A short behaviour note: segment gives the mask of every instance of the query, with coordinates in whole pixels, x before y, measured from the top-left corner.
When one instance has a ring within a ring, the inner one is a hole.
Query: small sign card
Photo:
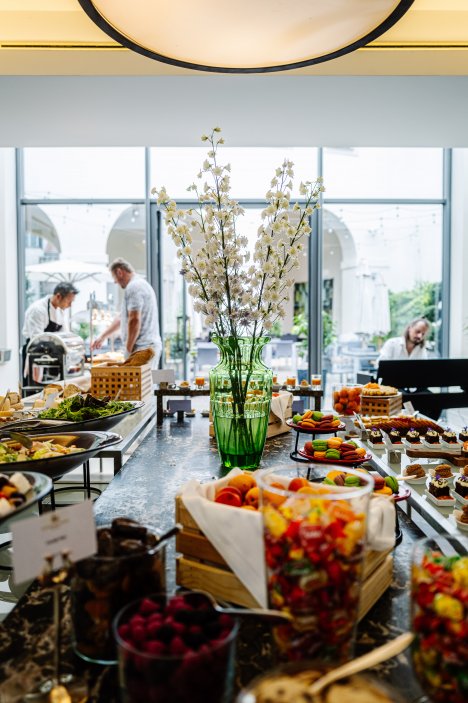
[[[174,369],[158,369],[156,370],[152,370],[152,379],[154,384],[166,383],[171,384],[175,382],[175,373]]]
[[[191,401],[183,399],[172,399],[168,401],[167,405],[170,412],[176,411],[176,412],[180,411],[191,412]]]
[[[13,553],[13,563],[15,583],[19,584],[23,582],[40,576],[44,570],[46,557],[53,557],[52,570],[59,569],[62,565],[62,553],[67,551],[70,561],[76,561],[95,554],[97,550],[96,532],[92,501],[88,500],[78,504],[41,515],[12,523]]]
[[[408,414],[412,415],[416,412],[414,407],[411,401],[406,401],[408,402],[404,402],[403,405]]]

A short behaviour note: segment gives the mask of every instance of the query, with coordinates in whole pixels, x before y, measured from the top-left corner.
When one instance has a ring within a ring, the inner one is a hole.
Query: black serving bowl
[[[66,431],[99,431],[104,432],[109,430],[119,423],[124,418],[134,413],[145,405],[143,401],[124,401],[127,402],[132,402],[133,407],[125,411],[102,417],[89,419],[76,422],[70,420],[60,419],[47,419],[35,418],[20,420],[10,423],[6,423],[0,429],[6,430],[10,429],[28,434],[33,433],[53,431],[62,427]]]
[[[30,438],[35,441],[51,441],[66,447],[72,445],[82,449],[82,451],[61,456],[11,463],[0,464],[0,473],[6,468],[25,473],[32,469],[45,475],[54,480],[73,470],[94,456],[102,450],[121,441],[122,437],[116,433],[100,432],[64,432],[62,433],[35,434]],[[16,441],[9,437],[8,431],[5,427],[2,433],[2,442],[6,444]]]
[[[26,501],[8,514],[0,518],[0,525],[14,518],[20,513],[33,505],[42,499],[50,493],[52,489],[52,482],[51,478],[41,473],[26,471],[20,471],[32,485],[31,490],[26,494]],[[0,464],[0,473],[10,478],[18,470],[3,470],[3,466],[9,466],[6,464]]]

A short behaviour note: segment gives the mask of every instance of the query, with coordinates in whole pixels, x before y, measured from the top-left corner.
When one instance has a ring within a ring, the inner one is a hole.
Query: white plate
[[[453,450],[458,449],[456,450],[461,451],[462,446],[463,448],[463,443],[459,442],[458,440],[455,442],[447,442],[443,439],[441,438],[440,442],[441,444],[444,448],[448,448]]]
[[[462,510],[454,510],[453,514],[457,525],[461,530],[468,531],[468,524],[466,523],[462,523],[459,518],[462,514]]]
[[[439,507],[443,507],[447,508],[452,507],[456,503],[455,499],[451,498],[450,499],[442,500],[435,498],[426,488],[425,493],[426,497],[433,503]]]
[[[420,448],[423,446],[420,440],[417,442],[410,442],[404,437],[403,439],[402,437],[402,442],[405,447],[412,448]]]
[[[369,439],[365,441],[369,447],[375,451],[383,451],[387,448],[385,442],[374,444]]]
[[[433,449],[437,449],[438,451],[441,447],[442,446],[440,442],[435,443],[431,443],[426,441],[425,438],[422,438],[421,440],[423,445],[428,448]]]
[[[404,478],[404,482],[408,483],[409,484],[423,484],[426,482],[427,478],[427,476],[422,476],[422,477],[410,479],[406,478]]]

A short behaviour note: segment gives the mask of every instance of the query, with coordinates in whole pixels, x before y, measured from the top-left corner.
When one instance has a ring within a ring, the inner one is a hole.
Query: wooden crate
[[[144,400],[152,395],[152,385],[151,364],[141,366],[114,366],[110,367],[102,366],[91,367],[91,394],[98,397],[107,396],[114,398],[120,390],[119,400]]]
[[[183,524],[183,530],[176,536],[176,549],[178,553],[176,567],[176,583],[184,588],[206,590],[216,598],[246,607],[260,607],[256,600],[232,571],[220,554],[202,532],[184,505],[180,496],[176,496],[176,522]],[[359,613],[359,620],[365,615],[391,584],[393,571],[393,558],[390,552],[379,552],[371,551],[366,554],[363,575],[363,583]]]
[[[395,415],[401,412],[402,408],[402,394],[398,393],[397,395],[393,396],[379,397],[381,396],[361,396],[361,415]]]

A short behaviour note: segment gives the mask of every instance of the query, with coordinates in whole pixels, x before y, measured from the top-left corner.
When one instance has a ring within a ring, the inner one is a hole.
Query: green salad
[[[107,398],[101,399],[95,398],[89,394],[85,395],[76,395],[63,400],[57,408],[52,408],[43,411],[37,416],[41,419],[60,419],[73,421],[77,422],[90,419],[99,418],[121,413],[134,408],[132,402],[118,401],[114,401]]]

